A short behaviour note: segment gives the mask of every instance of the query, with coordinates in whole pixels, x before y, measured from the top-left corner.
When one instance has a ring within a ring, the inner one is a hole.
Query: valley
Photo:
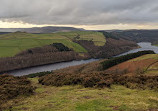
[[[58,63],[46,65],[33,67],[19,70],[11,71],[7,73],[15,76],[17,76],[26,75],[34,73],[42,72],[51,71],[58,69],[61,69],[67,67],[73,66],[81,64],[85,64],[86,63],[96,61],[100,59],[90,59],[86,60],[76,61],[64,62]],[[140,42],[142,43],[138,43],[138,44],[141,48],[131,50],[127,52],[119,54],[120,55],[114,56],[116,57],[132,53],[145,50],[152,50],[156,53],[158,53],[158,47],[151,46],[150,43],[146,42]]]
[[[31,0],[0,0],[0,111],[158,111],[158,18],[158,0]]]
[[[107,32],[106,33],[93,31],[73,31],[71,32],[62,32],[39,34],[34,34],[23,32],[6,33],[0,35],[0,47],[4,50],[0,50],[1,52],[0,65],[0,72],[5,74],[0,75],[0,110],[7,111],[26,111],[24,110],[33,111],[57,111],[55,110],[64,111],[94,111],[98,110],[103,111],[157,111],[158,107],[158,74],[157,76],[158,71],[157,66],[158,62],[157,48],[156,46],[151,46],[150,41],[138,43],[135,41],[117,36]]]
[[[0,35],[0,43],[1,53],[0,64],[5,64],[0,66],[0,72],[2,73],[14,70],[44,65],[62,62],[77,60],[81,60],[94,58],[98,59],[99,58],[106,58],[117,55],[124,52],[134,49],[138,48],[138,45],[134,42],[122,39],[106,38],[101,32],[87,31],[75,31],[73,32],[60,32],[49,34],[33,34],[22,32],[17,32],[6,34],[4,34]],[[56,46],[53,44],[57,44]]]
[[[134,58],[114,66],[105,70],[102,69],[102,62],[107,61],[105,59],[86,64],[70,67],[54,71],[50,74],[43,75],[39,78],[38,75],[27,79],[31,82],[31,86],[35,88],[34,93],[29,96],[20,96],[13,99],[9,99],[5,104],[1,104],[1,107],[7,109],[4,111],[10,111],[8,110],[17,111],[24,111],[22,110],[37,111],[41,110],[48,111],[56,111],[54,110],[69,111],[69,110],[78,111],[98,110],[107,111],[105,110],[111,111],[115,110],[120,111],[137,111],[135,110],[142,111],[157,111],[158,105],[158,99],[157,101],[158,95],[157,91],[158,85],[157,65],[158,55],[156,54],[147,54],[142,56]],[[8,87],[8,91],[13,90]]]

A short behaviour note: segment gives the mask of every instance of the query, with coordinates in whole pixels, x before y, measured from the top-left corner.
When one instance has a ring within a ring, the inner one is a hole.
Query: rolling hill
[[[94,32],[83,32],[80,31],[76,32],[69,32],[46,34],[33,34],[22,32],[17,32],[6,34],[0,35],[0,57],[10,57],[15,55],[25,50],[36,47],[40,47],[51,44],[56,43],[62,43],[66,46],[72,49],[76,52],[87,52],[85,48],[84,48],[80,45],[74,42],[74,40],[92,40],[96,46],[102,46],[105,44],[106,40],[102,33]]]
[[[123,38],[129,40],[131,40],[137,42],[148,42],[155,43],[153,42],[158,41],[158,30],[154,29],[156,30],[123,30],[125,31],[121,30],[117,31],[118,30],[114,31],[116,30],[112,31],[110,31],[111,34],[118,37],[119,38]]]
[[[28,79],[31,83],[28,88],[35,87],[34,93],[30,96],[25,96],[21,94],[17,97],[13,99],[8,99],[3,105],[3,102],[0,104],[2,108],[6,109],[6,111],[10,110],[17,111],[29,110],[30,111],[48,110],[71,111],[69,110],[78,111],[94,111],[98,110],[105,111],[114,111],[112,110],[121,111],[158,111],[158,95],[157,91],[158,85],[158,73],[157,75],[158,69],[157,70],[158,62],[158,54],[148,54],[124,62],[110,68],[106,70],[102,70],[101,63],[106,60],[97,61],[95,62],[67,68],[55,71],[50,74],[45,75],[41,77],[29,78]],[[144,69],[149,68],[145,72],[141,73],[136,68]],[[121,70],[132,69],[127,71],[123,71]],[[6,89],[11,92],[12,89]],[[6,97],[9,93],[5,93]],[[11,84],[7,82],[8,86]],[[7,78],[3,79],[7,81]],[[18,87],[20,86],[18,83]]]
[[[121,39],[117,39],[112,37],[108,37],[108,39],[102,32],[84,31],[74,31],[70,32],[61,32],[45,34],[34,34],[23,32],[17,32],[5,34],[0,35],[0,64],[4,64],[0,66],[0,72],[4,72],[18,69],[25,68],[53,63],[77,60],[95,58],[106,58],[117,55],[124,52],[137,48],[138,48],[138,45],[134,42],[127,40]],[[55,45],[53,44],[57,44],[57,46]]]

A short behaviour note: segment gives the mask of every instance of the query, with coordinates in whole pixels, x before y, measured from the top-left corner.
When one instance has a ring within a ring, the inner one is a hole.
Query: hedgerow
[[[156,53],[150,50],[146,51],[140,51],[136,53],[133,53],[125,55],[118,57],[112,58],[101,63],[103,68],[103,70],[105,70],[111,67],[119,64],[128,60],[141,56],[147,54],[154,54]]]

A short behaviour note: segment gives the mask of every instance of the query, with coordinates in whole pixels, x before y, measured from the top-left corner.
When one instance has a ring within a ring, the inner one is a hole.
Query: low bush
[[[147,54],[156,54],[152,51],[148,50],[149,51],[140,51],[136,53],[129,54],[122,56],[113,58],[105,61],[101,63],[103,68],[103,70],[105,70],[111,67],[119,64],[128,60],[141,56]]]
[[[129,88],[133,88],[148,89],[158,89],[158,76],[152,77],[145,76],[141,75],[142,76],[138,75],[129,76],[122,74],[106,74],[102,72],[98,73],[76,74],[65,74],[67,73],[59,74],[50,74],[39,78],[39,83],[43,85],[51,85],[56,86],[73,85],[81,85],[85,87],[97,87],[101,88],[105,87],[109,87],[113,84],[123,85]]]
[[[151,76],[147,76],[139,75],[137,76],[122,76],[115,78],[113,78],[115,82],[115,84],[118,84],[126,86],[127,88],[136,89],[134,88],[145,89],[156,89],[157,91],[158,87],[158,76],[153,77]]]
[[[56,86],[71,85],[78,85],[76,84],[83,85],[85,87],[110,87],[110,86],[113,82],[114,81],[109,81],[110,79],[108,80],[109,77],[107,76],[102,76],[101,74],[99,75],[98,73],[82,74],[69,74],[63,73],[65,74],[52,74],[44,76],[39,78],[39,83],[41,83],[43,85],[51,85]]]
[[[1,105],[5,103],[7,101],[16,97],[20,95],[28,95],[33,94],[33,92],[35,88],[32,85],[31,87],[31,82],[24,77],[16,77],[9,75],[0,75],[0,108],[2,108],[2,106]]]

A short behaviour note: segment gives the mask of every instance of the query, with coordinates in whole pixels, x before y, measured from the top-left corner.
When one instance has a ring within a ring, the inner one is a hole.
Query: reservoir
[[[152,46],[150,42],[139,42],[141,43],[137,43],[141,48],[136,49],[128,51],[128,52],[123,53],[117,56],[127,55],[126,54],[134,53],[139,51],[150,50],[155,51],[153,52],[158,53],[158,47],[156,46]]]
[[[90,59],[88,60],[82,60],[78,61],[74,60],[75,61],[64,62],[52,64],[40,66],[33,67],[29,68],[21,69],[13,71],[11,71],[8,73],[6,74],[10,74],[16,76],[21,76],[30,74],[35,73],[49,71],[60,69],[72,66],[84,64],[92,62],[99,60],[100,59]]]
[[[9,72],[8,74],[10,74],[16,76],[21,76],[30,74],[39,72],[50,71],[58,69],[60,69],[72,66],[84,64],[100,60],[98,59],[91,59],[87,60],[82,60],[78,61],[74,60],[76,61],[64,62],[58,63],[46,65],[33,67],[31,68],[22,69]],[[126,54],[134,53],[139,51],[148,50],[152,50],[156,53],[158,53],[158,47],[154,46],[152,46],[150,42],[141,42],[137,44],[141,47],[141,48],[128,51],[128,52],[123,53],[117,56],[127,55]]]

